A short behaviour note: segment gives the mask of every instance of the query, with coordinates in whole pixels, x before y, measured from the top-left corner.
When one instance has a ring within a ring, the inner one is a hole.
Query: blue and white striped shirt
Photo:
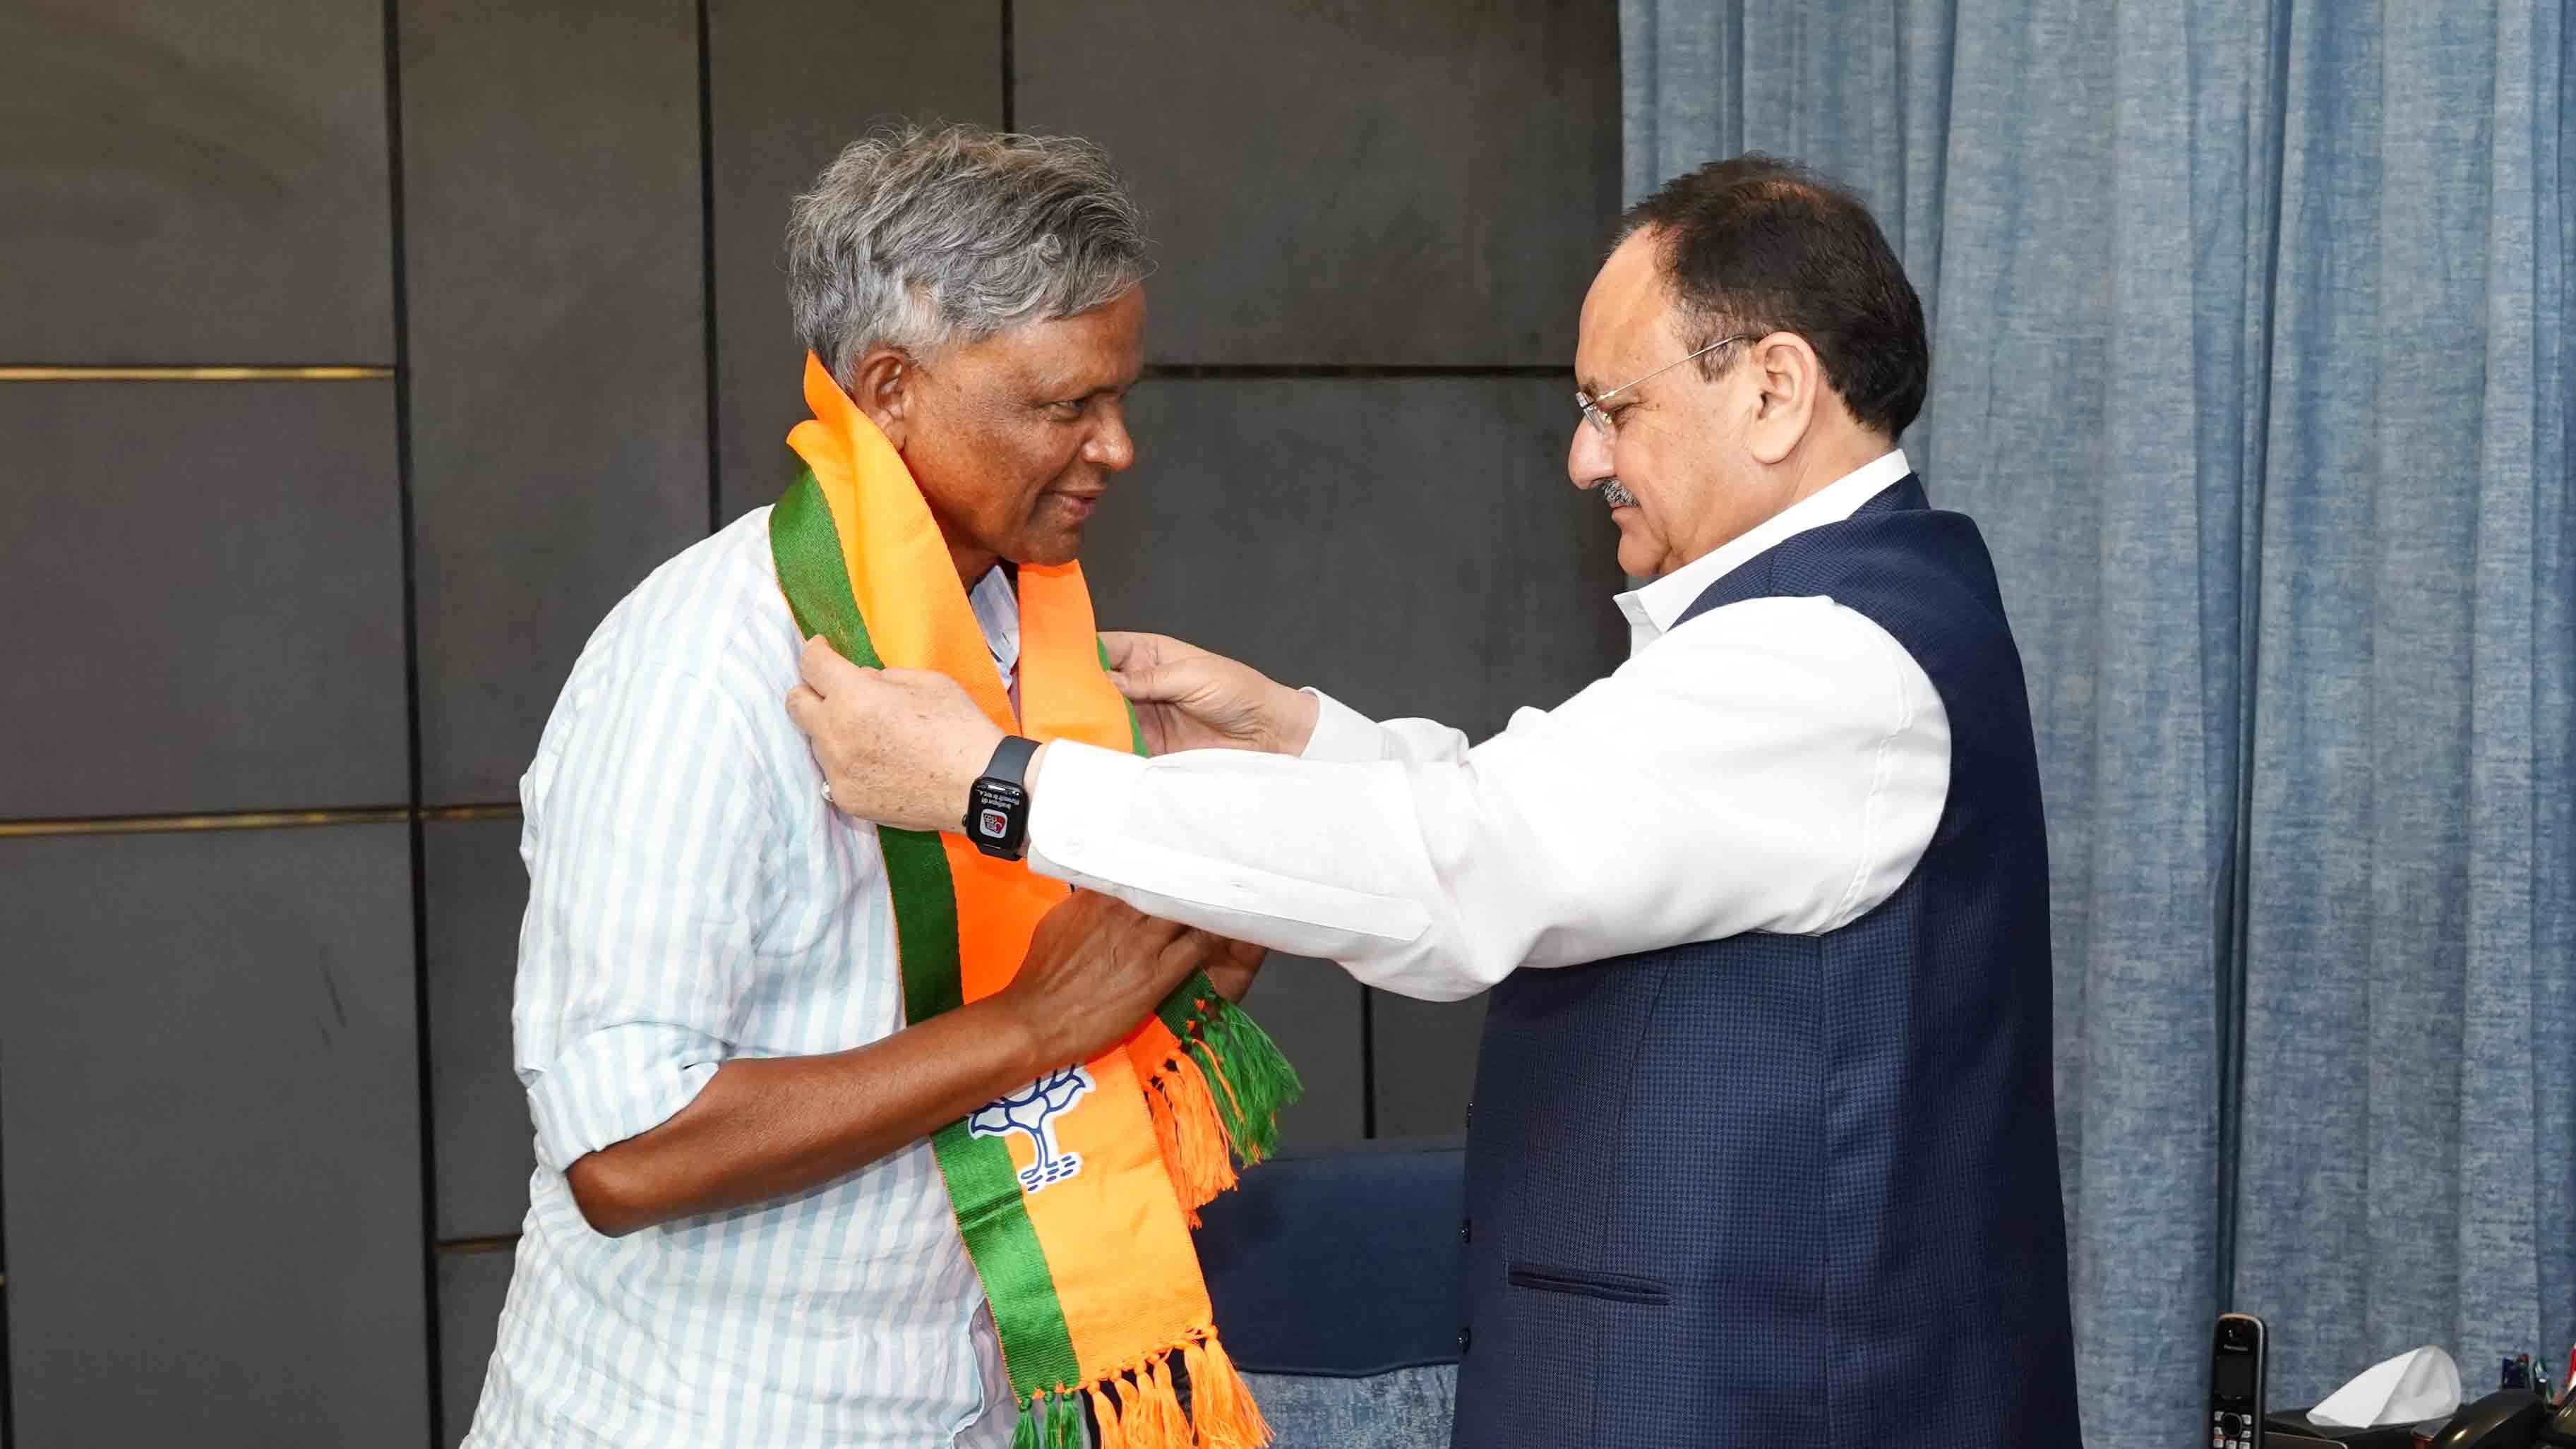
[[[904,1024],[890,901],[873,831],[850,825],[820,797],[821,775],[782,702],[797,680],[798,632],[776,584],[763,508],[667,562],[610,613],[576,663],[522,783],[524,857],[532,878],[514,1001],[515,1062],[532,1107],[538,1160],[512,1281],[468,1449],[1005,1445],[1014,1419],[991,1323],[927,1141],[799,1196],[607,1238],[589,1229],[563,1175],[580,1156],[641,1133],[678,1112],[729,1057],[830,1053],[886,1037]],[[973,591],[974,608],[1006,681],[1017,667],[1017,607],[999,569]]]

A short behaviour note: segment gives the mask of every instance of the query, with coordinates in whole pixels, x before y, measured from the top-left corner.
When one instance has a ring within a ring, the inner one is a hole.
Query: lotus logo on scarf
[[[1036,1161],[1016,1174],[1022,1189],[1030,1194],[1079,1174],[1083,1162],[1079,1152],[1058,1152],[1050,1124],[1052,1119],[1065,1111],[1096,1085],[1086,1067],[1076,1064],[1043,1076],[1021,1091],[1003,1097],[970,1115],[966,1124],[973,1137],[1003,1137],[1014,1131],[1028,1136],[1034,1145]]]

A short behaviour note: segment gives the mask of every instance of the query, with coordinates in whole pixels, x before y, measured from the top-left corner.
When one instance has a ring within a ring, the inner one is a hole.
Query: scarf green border
[[[1022,1439],[1065,1418],[1070,1401],[1056,1394],[1044,1427],[1034,1397],[1082,1381],[1051,1271],[1030,1221],[1007,1146],[999,1137],[974,1137],[961,1120],[940,1128],[931,1140],[966,1245],[992,1308],[1016,1398],[1030,1406],[1019,1427]],[[1205,972],[1192,972],[1155,1011],[1202,1069],[1233,1153],[1249,1166],[1268,1156],[1276,1144],[1276,1112],[1302,1090],[1296,1072],[1255,1020],[1223,999]],[[962,1005],[954,884],[939,833],[876,828],[894,907],[907,1022],[919,1023]],[[774,507],[769,529],[777,574],[801,635],[821,635],[854,664],[881,668],[850,585],[838,531],[819,485],[807,468]],[[1140,721],[1129,705],[1130,744],[1136,755],[1148,754]],[[1108,663],[1104,644],[1096,644],[1104,671]]]
[[[961,1119],[932,1134],[933,1147],[963,1238],[990,1303],[1017,1399],[1081,1380],[1050,1268],[1028,1217],[1009,1150],[1001,1137],[974,1137]],[[896,921],[907,1021],[916,1024],[962,1005],[954,886],[938,833],[877,827]],[[811,469],[803,472],[775,507],[770,520],[771,544],[782,588],[802,636],[822,635],[851,663],[882,668],[851,590],[838,533]]]

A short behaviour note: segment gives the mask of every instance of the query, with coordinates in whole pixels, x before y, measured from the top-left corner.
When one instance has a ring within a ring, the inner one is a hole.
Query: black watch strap
[[[1027,767],[1038,747],[1037,741],[1017,736],[1006,736],[996,749],[984,773],[971,787],[967,811],[961,826],[964,835],[983,853],[1004,859],[1018,859],[1023,855],[1029,815],[1029,798],[1025,781]]]
[[[1037,740],[1009,734],[1000,742],[984,772],[983,777],[1026,789],[1026,768],[1039,746]]]

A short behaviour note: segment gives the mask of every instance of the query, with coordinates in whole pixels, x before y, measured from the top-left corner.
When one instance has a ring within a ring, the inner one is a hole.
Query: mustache
[[[1599,494],[1605,506],[1611,509],[1636,505],[1637,499],[1616,476],[1602,479],[1598,487]]]

